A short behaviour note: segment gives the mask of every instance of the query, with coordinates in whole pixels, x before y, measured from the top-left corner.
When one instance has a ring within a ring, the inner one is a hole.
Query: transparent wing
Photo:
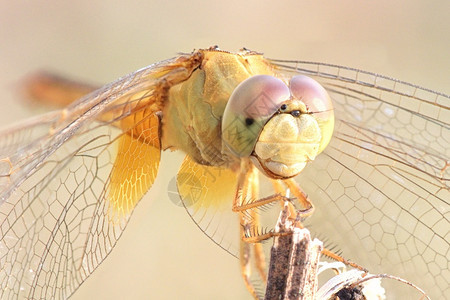
[[[157,114],[158,87],[170,81],[184,80],[194,66],[186,64],[190,57],[184,56],[151,66],[124,77],[90,94],[64,110],[48,114],[3,132],[0,136],[0,299],[64,299],[70,296],[107,256],[121,235],[136,204],[151,185],[156,175],[159,162],[159,119]]]
[[[317,207],[309,221],[310,229],[340,248],[344,256],[353,260],[374,272],[388,273],[400,276],[419,285],[433,298],[440,299],[449,294],[449,257],[450,226],[449,222],[450,194],[449,189],[450,171],[449,167],[450,147],[450,97],[396,80],[357,70],[327,64],[272,60],[279,70],[289,75],[300,73],[315,77],[329,92],[335,105],[336,128],[328,148],[298,176],[298,181]]]
[[[186,156],[180,169],[177,175],[177,183],[178,193],[189,215],[196,224],[211,240],[233,256],[237,257],[238,251],[237,242],[239,242],[239,221],[238,214],[232,211],[233,198],[235,197],[237,186],[237,173],[229,169],[212,166],[206,166],[195,163],[189,156]]]

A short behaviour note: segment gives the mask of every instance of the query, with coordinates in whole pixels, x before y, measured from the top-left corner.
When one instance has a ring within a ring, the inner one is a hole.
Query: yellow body
[[[227,103],[231,94],[239,83],[254,75],[263,74],[274,75],[272,68],[262,55],[257,54],[239,55],[227,52],[202,50],[204,57],[200,67],[193,72],[189,79],[171,88],[169,92],[169,98],[163,110],[162,133],[162,149],[179,149],[185,152],[196,162],[201,164],[221,166],[231,164],[237,160],[230,155],[222,144],[221,133],[221,120]]]

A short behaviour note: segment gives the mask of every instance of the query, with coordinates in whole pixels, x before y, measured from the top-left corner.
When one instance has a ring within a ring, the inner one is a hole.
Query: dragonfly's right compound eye
[[[249,78],[240,83],[233,92],[226,106],[223,117],[222,124],[222,137],[227,147],[235,155],[239,157],[246,157],[250,155],[254,149],[259,136],[264,126],[268,121],[280,108],[283,102],[287,101],[290,97],[290,91],[288,86],[281,80],[272,76],[266,75],[257,75]]]

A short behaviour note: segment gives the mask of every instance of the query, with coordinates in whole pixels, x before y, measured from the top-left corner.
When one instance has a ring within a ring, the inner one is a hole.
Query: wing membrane
[[[112,132],[104,131],[106,127],[99,127],[90,131],[94,136],[80,136],[75,140],[86,139],[85,143],[79,144],[74,140],[70,140],[48,157],[31,176],[27,177],[1,208],[1,260],[2,298],[62,298],[70,295],[95,267],[106,253],[115,243],[123,229],[124,224],[114,226],[105,219],[108,209],[105,186],[109,185],[109,176],[112,166],[111,157],[115,157]],[[99,225],[105,226],[98,232]]]
[[[169,81],[185,80],[195,66],[187,64],[191,56],[184,56],[157,64],[135,72],[86,96],[64,110],[49,114],[44,118],[31,121],[33,128],[40,128],[39,134],[35,136],[27,131],[27,126],[20,126],[4,132],[0,137],[0,173],[0,238],[0,299],[64,299],[71,295],[108,255],[121,235],[136,204],[150,187],[155,177],[159,162],[159,119],[155,114],[160,106],[158,88]],[[118,178],[128,184],[117,183]]]
[[[422,287],[433,297],[440,298],[449,293],[449,278],[447,273],[450,266],[448,257],[449,249],[449,187],[450,173],[447,167],[450,150],[450,126],[449,121],[450,97],[399,81],[358,70],[323,64],[283,61],[273,61],[285,73],[305,73],[316,78],[329,92],[335,105],[336,126],[334,136],[325,152],[299,175],[298,179],[302,187],[316,205],[316,211],[309,221],[312,229],[322,236],[334,237],[333,242],[341,248],[343,253],[373,272],[391,273],[412,281]]]
[[[232,212],[233,197],[235,197],[237,186],[237,174],[228,168],[201,165],[195,162],[190,157],[186,156],[178,173],[177,180],[178,192],[188,213],[200,229],[213,241],[226,251],[237,257],[239,247],[235,244],[239,241],[239,221],[237,213]]]

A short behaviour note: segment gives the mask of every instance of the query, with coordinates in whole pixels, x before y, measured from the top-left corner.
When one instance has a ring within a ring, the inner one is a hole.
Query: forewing
[[[71,295],[108,255],[121,235],[136,204],[151,185],[155,177],[159,162],[159,131],[158,102],[161,98],[158,91],[162,84],[183,80],[190,74],[192,66],[186,67],[187,56],[157,64],[128,75],[83,98],[63,111],[48,114],[45,118],[33,120],[23,126],[18,126],[4,132],[0,137],[1,152],[0,261],[0,299],[64,299]]]
[[[450,171],[448,167],[450,150],[450,97],[406,83],[363,71],[324,64],[274,60],[280,71],[289,75],[300,73],[314,77],[327,89],[334,103],[336,122],[334,135],[327,149],[298,176],[301,186],[316,206],[315,214],[309,219],[310,229],[340,249],[344,257],[351,259],[374,272],[390,273],[411,281],[423,288],[433,298],[440,299],[449,293],[449,239],[449,202],[450,196],[449,187]]]

